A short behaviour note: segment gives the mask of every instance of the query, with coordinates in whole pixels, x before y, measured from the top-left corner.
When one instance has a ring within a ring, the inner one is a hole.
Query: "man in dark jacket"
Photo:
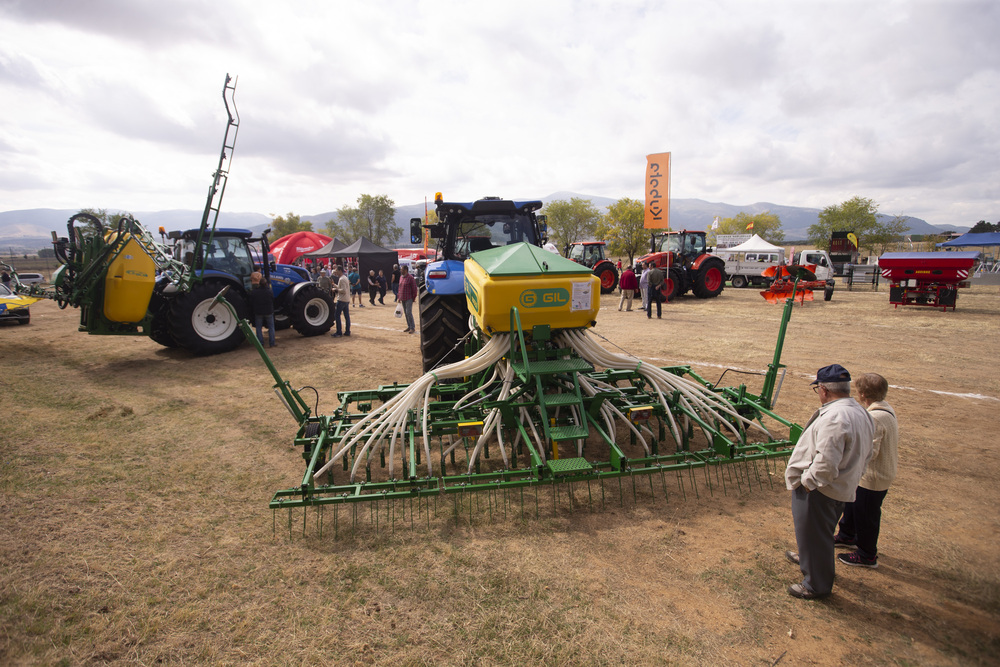
[[[650,268],[648,276],[648,284],[649,296],[646,308],[647,318],[651,320],[652,305],[655,301],[658,320],[662,316],[661,305],[663,297],[661,289],[663,287],[664,277],[663,271],[654,265]]]
[[[262,327],[266,321],[268,332],[269,346],[273,348],[276,344],[275,337],[274,308],[272,291],[267,281],[260,272],[252,272],[251,277],[252,288],[250,292],[250,299],[255,321],[256,334],[259,341],[263,345]]]

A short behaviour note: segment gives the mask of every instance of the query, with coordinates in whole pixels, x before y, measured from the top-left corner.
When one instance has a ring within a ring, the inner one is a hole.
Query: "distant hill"
[[[765,202],[743,205],[709,202],[697,199],[673,199],[670,206],[670,222],[673,229],[707,230],[716,216],[723,218],[732,217],[742,211],[752,214],[769,211],[780,217],[787,242],[807,239],[809,226],[816,223],[821,209],[786,206]],[[66,221],[79,209],[29,209],[0,212],[0,256],[10,254],[32,254],[51,245],[51,232],[55,231],[61,236],[66,236]],[[167,231],[195,228],[201,221],[201,210],[169,210],[149,212],[134,212],[135,217],[154,232],[161,226]],[[218,224],[223,227],[247,228],[255,232],[261,232],[271,221],[270,216],[251,212],[231,212],[221,211]],[[403,232],[395,245],[409,245],[409,219],[424,216],[424,203],[397,206],[395,220]],[[577,197],[589,200],[603,211],[617,199],[559,191],[544,197],[514,196],[515,200],[539,199],[545,204],[558,200],[567,200]],[[967,232],[972,226],[956,225],[932,225],[921,219],[909,217],[910,233],[919,235],[936,234],[949,231]],[[302,216],[303,220],[312,222],[315,230],[321,231],[326,221],[336,218],[336,211]],[[428,209],[433,211],[433,202],[428,202]]]

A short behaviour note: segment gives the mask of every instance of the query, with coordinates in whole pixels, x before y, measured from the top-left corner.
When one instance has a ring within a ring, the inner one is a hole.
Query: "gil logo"
[[[568,290],[561,288],[550,288],[546,289],[530,289],[522,292],[519,299],[521,306],[525,308],[545,308],[562,306],[567,304],[570,298]]]

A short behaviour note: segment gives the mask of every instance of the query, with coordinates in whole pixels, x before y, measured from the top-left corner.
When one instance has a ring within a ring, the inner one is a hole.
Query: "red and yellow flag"
[[[671,152],[647,155],[647,163],[645,181],[645,198],[644,229],[669,229],[669,204],[670,166]]]
[[[746,231],[752,231],[754,227],[754,221],[750,221],[747,225],[746,227]]]

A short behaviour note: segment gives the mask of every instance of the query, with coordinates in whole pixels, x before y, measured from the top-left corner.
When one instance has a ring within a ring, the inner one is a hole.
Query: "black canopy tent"
[[[329,243],[318,249],[304,254],[304,257],[315,259],[320,259],[329,258],[333,256],[331,253],[336,252],[348,246],[345,243],[334,237]]]
[[[354,243],[339,250],[326,253],[324,257],[344,258],[357,257],[362,288],[367,288],[369,271],[374,270],[376,275],[383,269],[388,288],[390,286],[393,265],[398,263],[398,253],[394,250],[384,248],[363,237]],[[321,251],[315,251],[312,255]]]

